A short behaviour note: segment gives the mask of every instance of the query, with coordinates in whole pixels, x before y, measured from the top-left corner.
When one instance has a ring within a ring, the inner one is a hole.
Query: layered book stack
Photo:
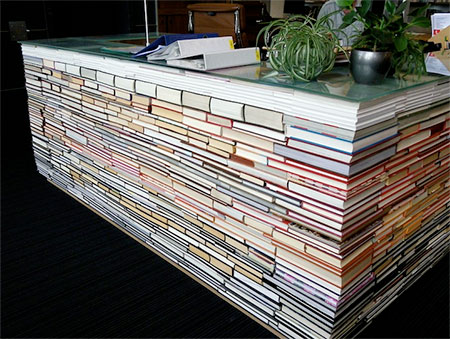
[[[175,69],[106,57],[78,51],[49,48],[28,42],[22,46],[34,153],[38,170],[53,183],[93,209],[177,266],[191,273],[217,293],[282,336],[322,338],[340,337],[356,333],[448,251],[449,159],[449,79],[444,77],[428,80],[372,100],[356,102],[272,86],[232,80],[211,74],[182,72]]]

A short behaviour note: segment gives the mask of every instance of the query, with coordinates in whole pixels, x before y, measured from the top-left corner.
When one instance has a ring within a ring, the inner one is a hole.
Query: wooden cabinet
[[[208,0],[190,0],[186,1],[180,0],[157,0],[158,19],[159,33],[188,33],[188,13],[187,6],[190,4],[205,2],[226,2],[228,1]]]
[[[189,4],[199,2],[197,1],[180,1],[162,0],[158,0],[157,10],[158,10],[158,27],[159,32],[164,33],[187,33],[188,21],[188,16],[187,5]]]
[[[212,2],[231,2],[223,0],[219,1],[209,0],[182,1],[174,0],[157,0],[159,33],[188,33],[188,13],[187,6],[190,4],[205,2],[211,3]],[[249,46],[254,46],[257,34],[262,26],[261,21],[268,21],[264,5],[261,1],[233,1],[244,5],[246,21],[246,32],[249,44]]]

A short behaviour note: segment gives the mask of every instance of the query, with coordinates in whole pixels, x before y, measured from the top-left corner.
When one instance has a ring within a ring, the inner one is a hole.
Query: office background
[[[1,337],[274,337],[271,333],[212,293],[50,184],[37,172],[33,161],[20,45],[11,39],[9,22],[25,20],[29,39],[144,32],[142,1],[28,1],[1,1],[1,196],[2,220],[1,244]],[[360,336],[365,337],[421,337],[449,337],[449,255],[428,272],[412,287],[389,306]],[[150,24],[154,25],[156,21],[153,2],[148,0]]]

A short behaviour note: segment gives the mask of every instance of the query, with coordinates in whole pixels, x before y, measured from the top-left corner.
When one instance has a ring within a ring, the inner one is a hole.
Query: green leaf
[[[418,9],[417,16],[424,16],[426,12],[430,6],[428,3],[427,5],[423,6],[423,7]]]
[[[390,22],[391,20],[391,24],[395,25],[402,24],[403,22],[403,17],[404,16],[395,14],[391,17]]]
[[[351,8],[353,4],[353,0],[336,0],[336,4],[341,8]]]
[[[414,18],[408,25],[408,27],[416,26],[423,27],[425,28],[430,27],[430,21],[428,18],[424,17],[417,17],[419,18]]]
[[[400,37],[398,37],[394,38],[394,44],[397,51],[400,52],[406,49],[406,48],[408,44],[408,39],[402,36]]]
[[[410,17],[416,17],[423,16],[428,8],[429,8],[429,4],[426,5],[415,9],[411,12],[409,14]]]
[[[385,3],[385,8],[384,8],[387,13],[391,16],[395,13],[395,9],[396,9],[395,5],[392,1],[388,0],[386,0]]]
[[[369,10],[371,6],[371,0],[362,0],[361,5],[361,6],[356,8],[357,11],[361,17],[365,17],[365,16]]]
[[[347,14],[342,18],[343,22],[344,23],[348,25],[353,23],[355,21],[355,17],[357,13],[353,11],[351,11],[351,12]]]
[[[407,1],[403,1],[397,8],[395,12],[396,15],[402,14],[405,9],[408,3]]]

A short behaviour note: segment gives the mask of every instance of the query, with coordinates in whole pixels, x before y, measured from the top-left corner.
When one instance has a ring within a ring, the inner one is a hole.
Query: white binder
[[[165,47],[161,48],[154,52],[147,55],[147,60],[151,61],[156,60],[170,60],[191,57],[204,54],[204,53],[229,51],[234,49],[233,40],[231,36],[221,37],[199,39],[178,40]]]
[[[168,59],[166,64],[185,68],[201,70],[211,70],[253,64],[260,62],[260,57],[259,48],[255,47],[250,48],[236,49],[225,51],[204,53],[201,55],[196,57],[183,59]]]

